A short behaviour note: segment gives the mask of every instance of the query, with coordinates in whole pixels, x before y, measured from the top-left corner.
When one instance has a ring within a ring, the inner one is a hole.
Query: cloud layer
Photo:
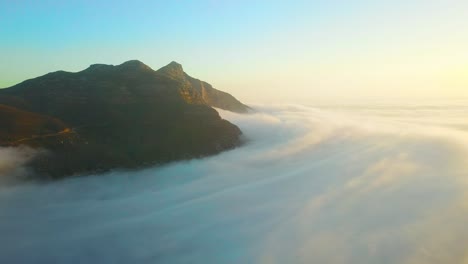
[[[91,263],[396,263],[468,263],[468,255],[464,247],[468,242],[468,231],[464,225],[468,221],[467,184],[467,122],[464,118],[468,112],[466,108],[400,107],[359,107],[310,108],[305,106],[288,105],[284,106],[257,106],[258,114],[240,115],[220,111],[225,118],[239,125],[245,134],[247,145],[212,157],[134,172],[116,171],[103,176],[75,178],[48,184],[3,185],[0,190],[0,263],[43,263],[60,262]],[[17,151],[11,149],[0,152],[2,168],[18,168],[28,156],[9,155]]]

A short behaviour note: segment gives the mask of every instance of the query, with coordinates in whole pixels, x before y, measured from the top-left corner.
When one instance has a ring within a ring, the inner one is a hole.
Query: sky
[[[131,59],[138,59],[155,69],[174,61],[181,63],[188,74],[213,84],[215,88],[229,92],[245,102],[304,102],[324,98],[453,98],[468,97],[468,2],[460,0],[401,0],[383,1],[360,0],[276,1],[233,1],[203,0],[199,1],[101,0],[64,1],[52,0],[35,1],[21,0],[0,0],[0,87],[8,87],[24,80],[58,70],[79,71],[95,63],[118,64]]]

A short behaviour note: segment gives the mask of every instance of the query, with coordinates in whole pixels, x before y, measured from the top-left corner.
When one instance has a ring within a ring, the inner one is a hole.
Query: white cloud
[[[316,109],[300,106],[289,105],[275,107],[255,106],[262,111],[251,115],[240,115],[221,111],[222,116],[239,125],[248,141],[245,146],[212,157],[134,172],[116,171],[106,175],[70,179],[48,184],[27,184],[0,189],[0,244],[0,262],[36,262],[165,263],[463,263],[467,258],[463,247],[468,241],[465,225],[468,207],[466,202],[466,131],[460,128],[468,123],[459,117],[466,114],[465,110],[447,111],[435,118],[423,108],[405,111],[379,108]],[[28,156],[7,154],[0,162],[10,168],[21,165]],[[444,120],[453,120],[449,125]],[[10,148],[9,153],[18,153]]]

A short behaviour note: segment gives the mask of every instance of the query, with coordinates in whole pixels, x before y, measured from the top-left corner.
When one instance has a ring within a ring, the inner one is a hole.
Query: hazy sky
[[[227,91],[248,102],[289,101],[302,102],[316,98],[345,97],[453,97],[468,96],[468,2],[461,0],[407,0],[377,1],[373,0],[279,1],[219,1],[215,0],[193,1],[156,1],[144,0],[123,1],[111,0],[53,1],[0,0],[0,87],[7,87],[23,80],[57,70],[78,71],[94,63],[118,64],[129,59],[138,59],[156,69],[174,60],[182,63],[186,71],[193,76],[210,82],[217,88]]]

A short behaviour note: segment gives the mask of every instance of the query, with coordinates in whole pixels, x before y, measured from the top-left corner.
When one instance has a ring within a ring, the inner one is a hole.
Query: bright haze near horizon
[[[118,64],[131,59],[138,59],[156,69],[174,60],[184,65],[187,72],[211,83],[218,88],[234,94],[245,102],[307,102],[318,99],[355,98],[456,98],[468,96],[468,35],[467,2],[457,0],[365,1],[219,1],[215,0],[195,1],[60,1],[56,0],[38,1],[14,1],[2,0],[0,4],[0,47],[3,61],[0,65],[0,87],[8,87],[24,80],[58,70],[79,71],[94,63]]]

